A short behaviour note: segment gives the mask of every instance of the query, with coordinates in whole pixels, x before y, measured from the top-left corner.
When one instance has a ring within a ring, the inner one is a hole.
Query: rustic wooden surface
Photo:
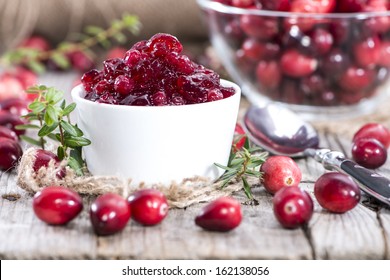
[[[307,227],[293,230],[283,229],[274,218],[272,211],[272,197],[258,184],[254,189],[254,194],[261,204],[257,206],[243,206],[243,222],[237,229],[228,233],[217,233],[207,232],[195,226],[194,218],[204,204],[195,205],[184,209],[172,209],[166,219],[159,225],[152,227],[143,227],[131,221],[123,232],[110,237],[97,237],[93,232],[89,221],[88,210],[93,197],[84,197],[84,209],[79,217],[64,227],[48,226],[36,218],[32,210],[32,197],[17,186],[14,173],[2,173],[0,181],[0,259],[7,259],[390,259],[390,210],[374,202],[364,196],[360,204],[350,212],[343,214],[332,214],[324,210],[315,202],[315,213]],[[304,174],[300,186],[312,194],[314,181],[324,172],[322,166],[311,159],[296,160]],[[343,138],[325,132],[321,134],[321,145],[337,150],[344,151],[348,156],[351,143],[347,136]],[[41,82],[48,85],[53,85],[68,92],[75,77],[72,73],[43,76]],[[390,162],[377,171],[390,177]],[[234,196],[243,201],[246,199],[241,192]]]

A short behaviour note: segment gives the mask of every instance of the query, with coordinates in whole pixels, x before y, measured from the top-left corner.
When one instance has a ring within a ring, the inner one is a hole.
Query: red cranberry
[[[255,62],[259,61],[259,60],[264,58],[269,59],[271,59],[277,56],[279,52],[280,48],[278,45],[271,43],[265,43],[252,38],[247,38],[244,42],[242,46],[245,56]]]
[[[24,48],[28,48],[44,52],[45,51],[47,51],[51,49],[51,47],[47,40],[43,37],[42,36],[34,35],[24,40],[19,46],[20,47]]]
[[[27,123],[28,122],[24,119],[16,115],[6,112],[1,112],[0,115],[0,125],[3,126],[4,126],[12,130],[19,136],[25,133],[25,130],[19,130],[14,127],[18,125],[23,125]]]
[[[348,176],[344,174],[336,172],[328,172],[319,177],[315,183],[314,188],[314,194],[319,204],[325,209],[332,212],[339,213],[343,213],[352,209],[357,205],[360,199],[361,195],[360,189],[356,183]]]
[[[85,52],[79,51],[76,51],[69,53],[68,56],[73,67],[75,69],[82,72],[87,71],[93,68],[94,67],[94,63],[91,57],[86,54]]]
[[[12,73],[19,80],[23,87],[25,89],[36,84],[37,84],[37,74],[23,67],[15,67],[15,68]],[[28,94],[27,96],[29,100],[34,100],[30,97],[35,95]]]
[[[310,196],[307,192],[302,190],[299,187],[294,186],[290,187],[284,187],[277,192],[273,198],[273,211],[275,216],[281,225],[286,228],[293,229],[308,223],[308,222],[312,216],[314,207],[313,202]]]
[[[331,49],[334,41],[333,38],[332,34],[330,32],[323,28],[316,28],[315,30],[310,33],[311,44],[310,47],[310,51],[316,55],[324,55],[328,53]]]
[[[33,199],[33,209],[36,216],[41,220],[51,225],[62,225],[66,224],[72,220],[82,211],[83,207],[82,198],[74,191],[68,188],[63,187],[59,186],[49,186],[40,191],[36,193]]]
[[[338,78],[340,74],[344,73],[350,64],[350,60],[348,55],[340,49],[338,48],[334,48],[336,49],[331,50],[322,61],[323,70],[324,74],[333,76]]]
[[[23,84],[14,74],[6,72],[4,72],[0,74],[0,95],[2,99],[16,97],[25,97],[25,89]]]
[[[284,156],[269,156],[266,160],[260,167],[260,172],[263,173],[261,181],[266,190],[273,194],[277,192],[280,189],[284,187],[298,186],[302,178],[302,174],[300,169],[296,163],[290,157]]]
[[[115,47],[111,49],[110,49],[106,55],[106,59],[119,58],[123,58],[125,55],[127,51],[125,48],[119,47]]]
[[[368,123],[359,128],[360,129],[354,134],[352,142],[356,142],[360,139],[365,138],[372,138],[377,140],[380,142],[387,148],[390,146],[390,130],[386,127],[383,125],[379,123]]]
[[[87,91],[91,91],[97,83],[98,83],[102,76],[102,73],[99,71],[95,69],[93,69],[83,74],[82,78],[81,76],[81,81],[84,86],[84,87],[86,90]]]
[[[379,168],[381,166],[386,162],[387,158],[387,151],[383,144],[376,139],[368,138],[360,138],[362,139],[357,139],[354,143],[352,147],[352,157],[356,162],[364,167],[371,169]]]
[[[53,153],[49,151],[40,149],[37,149],[36,151],[34,164],[33,165],[33,171],[37,173],[40,169],[42,167],[48,167],[52,160],[56,167],[57,166],[61,163],[58,157]],[[66,173],[65,169],[63,168],[56,172],[56,174],[57,178],[61,179],[65,177]]]
[[[21,157],[23,153],[23,152],[19,144],[15,141],[5,137],[0,137],[0,170],[6,171],[15,167]]]
[[[211,231],[227,232],[237,227],[241,223],[242,217],[241,207],[239,202],[234,199],[230,197],[222,197],[213,201],[204,207],[199,215],[195,219],[196,225],[201,227],[204,229]]]
[[[259,16],[246,14],[241,16],[240,23],[241,27],[247,35],[256,38],[261,39],[265,39],[263,40],[269,39],[278,34],[279,30],[278,23],[276,19],[272,18],[261,17]]]
[[[314,58],[309,57],[304,55],[293,49],[285,51],[281,58],[281,69],[283,73],[289,76],[294,77],[301,77],[308,76],[316,70],[318,63],[318,61]]]
[[[278,62],[274,61],[260,61],[257,66],[256,71],[256,77],[258,81],[261,86],[267,89],[276,89],[280,84],[282,76],[281,74],[281,70]]]
[[[19,140],[17,134],[12,130],[4,126],[0,126],[0,137],[2,137],[10,139],[16,142]]]
[[[350,13],[361,12],[367,4],[369,0],[338,0],[337,3],[337,11],[339,12]]]
[[[107,193],[98,197],[92,204],[90,208],[90,217],[95,233],[102,236],[111,235],[120,231],[124,229],[131,215],[130,207],[127,202],[124,198],[116,194],[112,193]]]
[[[141,190],[134,193],[128,197],[128,202],[131,209],[132,219],[143,225],[150,226],[155,225],[159,223],[167,216],[169,207],[165,196],[160,191],[151,189],[144,189],[146,190]]]
[[[305,77],[301,80],[300,87],[303,93],[304,93],[308,96],[311,96],[316,95],[324,90],[325,86],[325,82],[323,77],[317,74],[314,74],[307,77]]]
[[[232,142],[234,152],[236,152],[242,149],[244,146],[247,139],[246,133],[245,132],[241,125],[238,123],[237,122],[235,128],[234,132],[234,136],[233,143]]]
[[[356,63],[360,66],[363,67],[373,67],[377,64],[380,57],[381,46],[381,42],[380,42],[378,37],[369,37],[362,41],[354,44],[353,51]]]
[[[342,88],[348,91],[357,91],[366,88],[373,82],[375,75],[373,70],[372,69],[368,69],[352,66],[350,66],[340,77],[340,81],[339,83]]]
[[[250,7],[254,5],[255,0],[232,0],[232,5],[236,7],[245,8]]]
[[[330,13],[335,10],[336,4],[336,0],[293,0],[291,4],[291,11],[293,12],[314,13]]]
[[[261,4],[263,8],[267,10],[284,11],[289,11],[291,7],[291,0],[275,0],[271,1],[267,0],[258,0]]]
[[[0,110],[5,110],[11,113],[12,114],[20,116],[25,115],[28,113],[28,106],[29,102],[26,99],[18,97],[14,97],[12,98],[8,98],[1,100],[0,101]]]
[[[162,33],[159,33],[150,38],[150,48],[152,52],[153,53],[158,56],[167,54],[169,52],[178,53],[176,54],[181,53],[181,52],[183,48],[182,44],[179,42],[177,38],[171,35]]]
[[[383,41],[380,47],[380,52],[378,62],[379,65],[387,67],[390,67],[390,41]]]

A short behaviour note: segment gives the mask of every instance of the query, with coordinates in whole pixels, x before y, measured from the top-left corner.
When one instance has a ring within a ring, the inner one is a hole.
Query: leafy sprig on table
[[[128,31],[135,35],[139,33],[141,25],[137,16],[134,15],[124,14],[121,19],[112,21],[110,26],[106,29],[95,26],[87,26],[84,34],[79,34],[80,39],[79,42],[62,42],[54,49],[46,51],[42,51],[30,48],[21,47],[4,53],[0,59],[0,64],[7,67],[8,66],[21,64],[26,65],[35,72],[42,73],[46,70],[44,62],[50,59],[56,63],[61,69],[69,69],[71,65],[67,54],[76,51],[82,51],[92,59],[95,55],[91,48],[97,45],[101,45],[105,48],[109,48],[112,44],[111,39],[112,39],[121,44],[125,43],[127,39],[126,31]]]
[[[82,158],[82,147],[91,144],[90,140],[84,137],[84,133],[76,124],[72,124],[70,118],[70,114],[76,107],[75,102],[67,105],[65,100],[63,92],[53,87],[46,87],[45,84],[28,88],[27,93],[37,95],[36,99],[27,107],[32,111],[24,116],[31,124],[21,125],[17,126],[17,129],[32,129],[37,130],[38,140],[25,135],[20,135],[21,139],[31,144],[39,146],[45,150],[46,137],[58,142],[57,155],[60,160],[67,159],[69,165],[79,175],[83,174],[82,170],[84,166],[84,162]]]
[[[263,151],[260,147],[252,147],[247,137],[245,143],[241,149],[237,150],[234,143],[233,143],[228,163],[228,165],[226,166],[216,163],[215,165],[225,170],[225,172],[219,179],[222,183],[220,188],[225,188],[228,184],[234,180],[242,181],[243,187],[244,192],[249,200],[257,203],[252,194],[251,186],[248,182],[247,177],[255,177],[261,179],[262,174],[259,170],[262,163],[264,163],[269,153]]]

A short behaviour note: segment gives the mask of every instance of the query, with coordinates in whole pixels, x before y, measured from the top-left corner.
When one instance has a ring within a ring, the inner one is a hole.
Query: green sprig
[[[243,148],[239,150],[236,149],[235,143],[233,143],[228,163],[228,165],[226,166],[216,163],[215,165],[225,170],[224,174],[217,180],[222,181],[221,188],[225,188],[228,184],[234,180],[238,181],[242,181],[244,193],[246,194],[247,198],[256,203],[252,193],[251,186],[248,182],[247,177],[252,177],[261,178],[262,174],[259,170],[260,166],[267,159],[268,153],[263,151],[260,147],[250,147],[250,143],[247,137],[245,144]]]
[[[83,175],[83,168],[85,165],[81,155],[82,147],[92,144],[90,140],[84,137],[84,133],[76,124],[72,124],[70,120],[70,115],[76,107],[75,102],[67,105],[65,100],[63,92],[53,87],[47,87],[43,85],[30,87],[26,92],[37,95],[37,98],[28,106],[31,112],[23,117],[33,123],[30,124],[17,126],[16,129],[32,129],[37,130],[38,140],[25,135],[20,138],[31,144],[40,146],[44,150],[47,137],[60,143],[57,149],[57,155],[60,160],[67,159],[69,166],[75,170],[78,175]],[[34,124],[35,121],[39,124]]]

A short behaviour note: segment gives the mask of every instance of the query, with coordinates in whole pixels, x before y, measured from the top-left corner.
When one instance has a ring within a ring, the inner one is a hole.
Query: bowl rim
[[[234,7],[210,0],[197,0],[198,5],[204,9],[209,9],[214,11],[228,14],[243,15],[254,15],[272,17],[283,17],[287,18],[296,17],[308,18],[325,19],[355,19],[362,20],[374,17],[386,16],[390,16],[390,11],[366,12],[344,13],[313,13],[291,12],[275,11],[269,10],[251,9]]]
[[[220,107],[225,103],[229,103],[231,99],[237,98],[240,99],[241,93],[241,89],[236,83],[224,79],[220,79],[220,83],[224,86],[229,87],[233,87],[235,91],[233,95],[219,100],[201,103],[180,105],[172,106],[167,105],[165,106],[138,106],[124,105],[112,104],[100,103],[89,100],[84,98],[85,94],[85,90],[83,84],[80,84],[71,89],[71,95],[73,102],[80,103],[97,108],[95,109],[103,108],[119,110],[131,110],[133,111],[138,110],[142,111],[149,110],[157,111],[174,110],[183,110],[191,108],[195,109],[197,107],[205,107],[209,106],[213,107],[220,103]]]

